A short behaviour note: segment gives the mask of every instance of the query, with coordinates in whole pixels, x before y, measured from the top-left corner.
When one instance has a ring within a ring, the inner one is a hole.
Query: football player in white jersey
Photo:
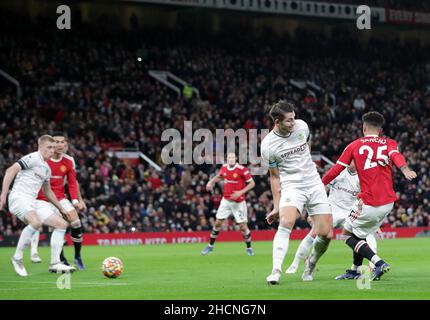
[[[64,190],[57,191],[56,197],[68,212],[68,214],[65,218],[70,223],[71,231],[71,237],[75,250],[75,257],[74,262],[78,269],[82,270],[86,269],[80,254],[81,250],[83,234],[82,229],[82,224],[76,209],[81,211],[87,208],[86,206],[79,189],[79,185],[76,180],[76,184],[78,196],[78,202],[72,205],[67,199],[64,199]],[[55,132],[52,136],[54,139],[56,146],[54,155],[50,160],[58,161],[65,157],[71,161],[73,165],[73,169],[76,170],[76,166],[74,158],[68,155],[67,156],[68,146],[68,140],[66,134],[59,132]],[[39,229],[33,235],[31,241],[31,261],[34,263],[38,263],[42,261],[38,254],[38,242],[40,235]],[[66,265],[70,265],[64,255],[63,249],[60,254],[61,262]],[[50,203],[45,201],[44,203],[42,202],[41,207],[48,209],[53,208]],[[64,184],[67,184],[67,175],[64,178]],[[53,189],[55,193],[55,188],[53,188]]]
[[[350,166],[345,170],[334,180],[329,184],[330,192],[328,199],[332,208],[333,222],[333,228],[342,228],[346,218],[351,211],[360,191],[359,179],[354,162],[351,162]],[[294,260],[290,266],[286,271],[287,274],[291,274],[296,272],[301,261],[305,259],[311,248],[316,234],[314,228],[312,228],[308,235],[302,240],[296,252]],[[353,265],[345,274],[336,278],[337,280],[346,279],[355,279],[360,276],[357,270],[359,266]],[[376,252],[376,239],[373,233],[367,237],[367,241],[372,248],[372,250]]]
[[[42,186],[50,202],[59,210],[62,215],[67,215],[66,211],[61,205],[56,198],[50,187],[51,170],[45,161],[53,155],[55,146],[53,137],[47,135],[43,135],[38,140],[38,151],[28,154],[7,169],[3,181],[0,199],[0,210],[3,209],[8,201],[10,212],[28,225],[22,230],[15,253],[11,260],[13,266],[18,275],[23,276],[28,276],[23,261],[23,254],[24,250],[29,244],[33,234],[37,230],[44,224],[54,228],[51,238],[51,264],[48,271],[55,272],[73,272],[75,268],[65,265],[60,262],[60,253],[63,247],[64,235],[68,224],[63,218],[51,211],[42,211],[35,209],[38,207],[36,198],[39,191]],[[14,184],[8,198],[9,187],[14,180]]]
[[[332,237],[332,215],[325,188],[317,171],[316,165],[312,160],[308,143],[310,139],[310,134],[308,126],[304,120],[295,119],[294,105],[288,101],[282,100],[269,107],[268,112],[274,123],[274,127],[264,139],[261,144],[261,152],[264,165],[268,165],[270,174],[270,182],[273,199],[274,209],[267,215],[266,220],[270,225],[279,217],[279,226],[273,241],[273,266],[271,274],[266,279],[269,284],[279,284],[283,262],[288,249],[290,234],[297,217],[297,213],[301,214],[305,204],[313,222],[317,235],[313,244],[313,248],[310,258],[306,260],[306,265],[302,277],[303,281],[312,281],[315,268],[317,262],[327,249]]]

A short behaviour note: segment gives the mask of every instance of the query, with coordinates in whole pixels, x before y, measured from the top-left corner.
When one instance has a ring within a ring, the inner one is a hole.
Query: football
[[[114,257],[108,257],[103,261],[102,266],[102,274],[108,278],[116,278],[120,276],[123,270],[123,265],[122,261],[118,258]]]

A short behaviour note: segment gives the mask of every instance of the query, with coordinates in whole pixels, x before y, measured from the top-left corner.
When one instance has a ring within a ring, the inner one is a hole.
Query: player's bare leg
[[[69,223],[56,214],[51,214],[43,223],[54,229],[51,236],[51,243],[50,241],[51,249],[51,263],[49,269],[50,272],[62,273],[75,271],[75,268],[61,263],[60,257],[60,253],[62,250],[64,242],[64,236]]]
[[[239,223],[240,230],[243,236],[244,240],[246,244],[246,251],[249,256],[254,256],[254,254],[253,250],[251,246],[251,232],[249,228],[248,227],[247,222],[242,222],[244,223]]]
[[[40,228],[42,224],[37,215],[35,211],[29,211],[25,217],[25,219],[28,224],[22,231],[18,242],[14,256],[11,259],[12,264],[17,274],[24,277],[28,275],[23,262],[23,257],[24,249],[30,244],[33,234]]]
[[[273,241],[273,263],[272,272],[266,279],[269,284],[275,285],[279,284],[280,279],[282,271],[282,265],[288,250],[290,234],[293,227],[295,223],[297,215],[297,208],[292,206],[286,206],[279,209],[279,225]]]
[[[312,216],[314,227],[317,234],[313,244],[313,248],[311,254],[307,260],[305,265],[305,269],[302,276],[303,281],[312,281],[317,262],[320,258],[326,251],[328,247],[333,235],[332,224],[332,214],[317,214]]]
[[[311,231],[307,234],[305,238],[300,243],[295,255],[294,259],[292,263],[286,271],[287,274],[292,274],[296,273],[299,266],[300,262],[305,260],[308,256],[313,246],[313,243],[316,236],[317,235],[314,227],[312,227]]]
[[[210,242],[201,252],[202,255],[206,255],[213,251],[215,242],[219,233],[223,223],[224,223],[225,219],[216,219],[215,223],[211,232],[210,241]]]

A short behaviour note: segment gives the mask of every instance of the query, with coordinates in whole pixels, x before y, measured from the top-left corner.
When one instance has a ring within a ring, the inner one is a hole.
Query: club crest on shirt
[[[66,172],[67,169],[65,165],[62,165],[60,168],[61,172],[64,172],[62,173]]]
[[[233,178],[237,178],[238,176],[238,174],[237,173],[233,173]]]
[[[304,140],[304,135],[301,133],[298,134],[298,139],[300,140]]]

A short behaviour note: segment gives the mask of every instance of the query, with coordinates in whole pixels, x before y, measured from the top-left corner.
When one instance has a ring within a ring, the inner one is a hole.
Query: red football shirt
[[[224,181],[224,186],[223,197],[228,200],[239,202],[245,201],[245,194],[236,199],[231,199],[231,194],[235,191],[241,190],[245,188],[246,184],[252,180],[252,176],[250,174],[249,170],[245,167],[237,163],[233,168],[229,168],[228,164],[224,164],[220,170],[218,174],[219,176],[223,177]]]
[[[368,135],[354,141],[347,146],[340,157],[337,162],[337,167],[333,167],[323,178],[323,183],[328,184],[343,169],[338,169],[340,164],[344,168],[350,164],[354,159],[360,182],[361,191],[359,197],[366,205],[379,206],[394,202],[398,199],[393,189],[392,166],[393,161],[399,168],[407,163],[404,158],[397,149],[397,144],[394,140],[384,137],[379,137],[375,135]]]
[[[51,188],[58,200],[66,199],[65,190],[65,180],[67,177],[67,180],[69,191],[72,201],[78,199],[77,190],[77,183],[75,167],[75,163],[73,157],[67,155],[63,155],[60,160],[56,160],[50,159],[46,161],[51,169],[51,177],[50,182]],[[48,201],[48,200],[42,188],[39,192],[37,199],[42,200]]]

